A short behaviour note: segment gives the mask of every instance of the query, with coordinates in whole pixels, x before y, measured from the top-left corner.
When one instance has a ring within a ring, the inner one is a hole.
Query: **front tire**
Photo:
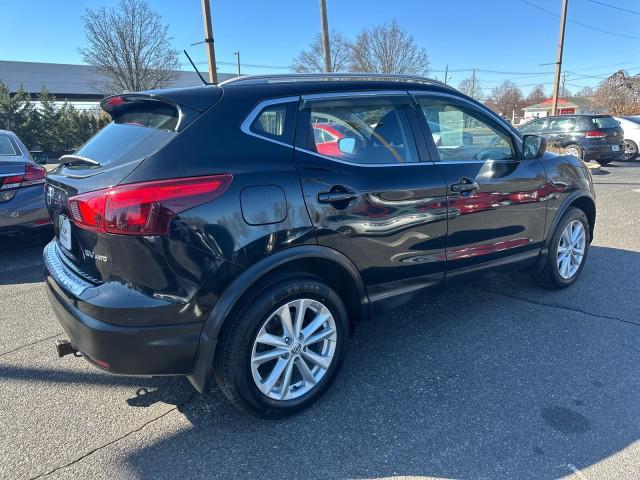
[[[258,417],[275,419],[291,415],[308,407],[324,393],[336,376],[344,357],[348,335],[348,318],[344,304],[336,292],[315,277],[300,276],[279,281],[246,300],[246,307],[233,318],[229,318],[218,345],[214,361],[214,370],[217,382],[224,394],[239,408]]]
[[[589,221],[586,215],[582,210],[572,207],[564,214],[553,233],[549,242],[548,253],[542,264],[532,274],[534,281],[541,286],[551,289],[564,289],[574,284],[580,276],[586,262],[591,239]]]

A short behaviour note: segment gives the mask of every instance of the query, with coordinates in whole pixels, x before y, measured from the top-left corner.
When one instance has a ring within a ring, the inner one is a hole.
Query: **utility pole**
[[[447,63],[445,69],[444,82],[446,86],[448,82],[448,64]]]
[[[565,95],[566,89],[565,91],[565,86],[566,80],[568,75],[567,72],[563,72],[562,75],[562,86],[560,91],[560,95],[563,96]]]
[[[476,98],[476,70],[474,67],[472,75],[472,83],[471,96],[472,98]]]
[[[320,9],[321,31],[321,38],[323,51],[324,65],[325,72],[332,72],[329,38],[328,22],[327,17],[326,0],[320,0]]]
[[[210,3],[209,0],[202,0],[202,11],[204,23],[205,37],[205,43],[207,51],[209,72],[209,81],[213,84],[217,84],[217,73],[215,56],[213,32],[212,27]]]
[[[237,72],[239,78],[241,76],[241,72],[240,55],[240,51],[235,51],[234,54],[237,58]]]
[[[561,74],[564,43],[567,12],[568,4],[568,0],[563,0],[561,14],[560,31],[557,51],[557,55],[555,75],[554,88],[552,104],[552,115],[557,115],[557,108],[559,91]]]

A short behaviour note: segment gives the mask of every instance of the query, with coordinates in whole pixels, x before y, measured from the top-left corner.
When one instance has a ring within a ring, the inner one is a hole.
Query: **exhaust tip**
[[[67,355],[74,354],[74,356],[79,351],[73,346],[69,340],[64,339],[62,340],[56,340],[55,345],[56,351],[59,357],[63,357]]]

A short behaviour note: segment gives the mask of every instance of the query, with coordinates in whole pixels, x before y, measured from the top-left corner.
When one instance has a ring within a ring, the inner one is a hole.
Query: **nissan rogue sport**
[[[521,134],[482,104],[437,81],[402,76],[329,74],[242,77],[222,84],[117,95],[101,101],[113,121],[47,176],[46,197],[56,236],[44,249],[46,285],[51,305],[69,340],[58,343],[58,354],[77,353],[102,370],[131,375],[184,375],[202,393],[213,376],[231,402],[253,415],[277,419],[312,404],[334,380],[345,355],[352,325],[378,312],[423,299],[425,294],[496,269],[528,269],[539,284],[556,290],[571,286],[582,273],[592,237],[596,210],[591,176],[580,159],[545,152],[545,139]],[[324,139],[327,128],[340,133]]]

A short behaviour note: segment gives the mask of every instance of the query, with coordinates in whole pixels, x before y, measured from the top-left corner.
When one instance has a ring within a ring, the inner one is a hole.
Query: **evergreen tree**
[[[29,149],[39,148],[47,152],[61,153],[75,150],[83,144],[100,129],[110,122],[110,118],[103,112],[99,111],[93,112],[80,111],[67,101],[61,106],[57,105],[53,96],[45,88],[38,94],[37,102],[33,102],[21,87],[13,96],[0,80],[0,129],[10,130],[17,134]]]

